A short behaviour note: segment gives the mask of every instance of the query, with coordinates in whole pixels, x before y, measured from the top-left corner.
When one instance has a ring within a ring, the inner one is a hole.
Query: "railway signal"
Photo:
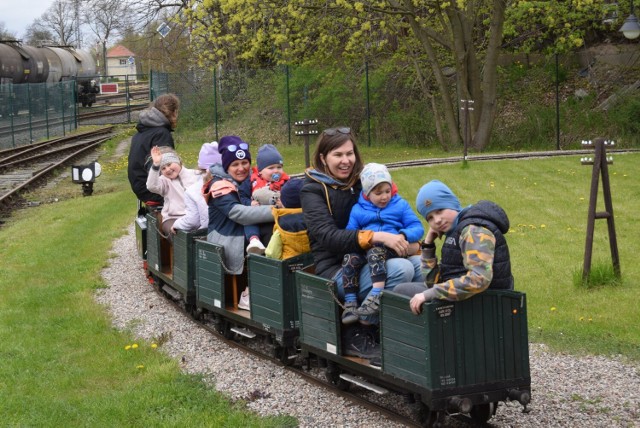
[[[95,180],[101,173],[101,165],[96,162],[92,162],[87,165],[76,165],[72,166],[72,181],[78,184],[82,184],[83,196],[90,196],[93,192],[93,184]]]

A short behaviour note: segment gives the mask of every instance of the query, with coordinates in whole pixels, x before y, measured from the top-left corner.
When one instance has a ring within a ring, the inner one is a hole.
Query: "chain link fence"
[[[32,143],[41,139],[50,138],[63,135],[77,128],[76,89],[76,81],[65,81],[57,83],[22,84],[0,84],[0,149],[12,148]]]

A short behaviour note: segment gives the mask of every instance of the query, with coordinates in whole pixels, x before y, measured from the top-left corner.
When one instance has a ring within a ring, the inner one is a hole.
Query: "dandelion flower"
[[[159,346],[155,343],[153,343],[151,346],[151,348],[155,349]]]
[[[131,349],[136,349],[138,348],[138,344],[136,343],[134,343],[131,347],[133,348]]]
[[[584,201],[585,198],[584,197],[580,197],[580,200],[583,201]]]
[[[141,365],[137,365],[136,368],[139,369],[144,369],[144,365],[140,364]]]
[[[131,345],[126,345],[124,349],[126,350],[130,350],[131,349]]]
[[[553,306],[549,309],[552,311],[556,311],[558,309],[554,306]]]
[[[580,321],[584,321],[585,318],[584,317],[580,317],[579,320]]]
[[[546,228],[546,225],[545,224],[541,224],[540,227],[541,228]]]

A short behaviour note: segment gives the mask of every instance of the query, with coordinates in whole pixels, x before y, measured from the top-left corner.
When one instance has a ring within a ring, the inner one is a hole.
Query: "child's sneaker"
[[[250,309],[250,300],[249,293],[248,289],[245,289],[241,294],[238,305],[238,308],[241,309],[249,311]]]
[[[258,239],[253,238],[250,242],[246,249],[246,252],[255,254],[264,255],[265,253],[265,247],[259,239]]]
[[[358,302],[354,301],[345,303],[345,307],[342,314],[342,324],[351,324],[356,322],[360,319],[356,312],[358,308],[356,303]]]
[[[380,303],[380,299],[381,293],[376,294],[374,295],[370,293],[360,306],[356,311],[359,316],[365,316],[377,314],[379,311]]]

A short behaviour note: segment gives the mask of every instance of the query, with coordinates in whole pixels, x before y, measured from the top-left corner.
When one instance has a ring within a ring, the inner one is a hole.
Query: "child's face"
[[[231,163],[228,168],[227,172],[235,181],[240,182],[244,181],[249,175],[251,170],[249,161],[245,159],[241,160],[236,160]]]
[[[173,162],[168,164],[164,165],[161,170],[162,175],[169,179],[173,180],[173,179],[177,178],[181,170],[181,165],[178,163]]]
[[[438,232],[440,234],[447,233],[451,229],[454,222],[458,214],[458,211],[450,209],[441,209],[432,211],[428,214],[426,219],[431,229]]]
[[[371,191],[368,196],[369,200],[378,208],[383,208],[387,206],[392,196],[392,187],[390,183],[380,183],[374,187]]]
[[[282,176],[283,170],[283,166],[280,164],[275,164],[267,166],[260,171],[260,175],[265,181],[272,182],[276,182],[280,180]]]

